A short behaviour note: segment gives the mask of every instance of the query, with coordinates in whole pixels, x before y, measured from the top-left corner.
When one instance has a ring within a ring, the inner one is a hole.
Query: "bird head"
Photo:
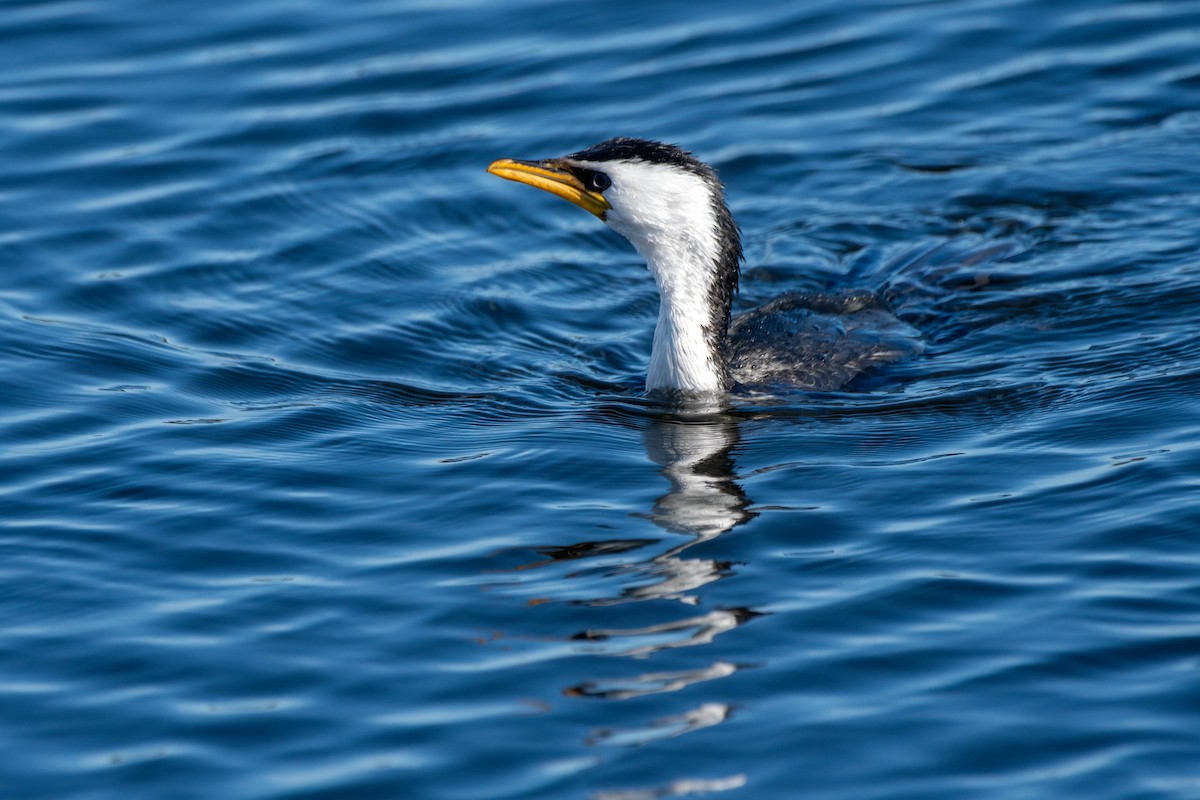
[[[617,137],[565,156],[537,161],[502,159],[492,162],[487,171],[502,178],[532,185],[572,202],[601,219],[636,246],[664,292],[679,284],[712,284],[716,277],[729,295],[736,286],[741,251],[739,231],[726,204],[723,186],[713,169],[677,146],[638,138]]]

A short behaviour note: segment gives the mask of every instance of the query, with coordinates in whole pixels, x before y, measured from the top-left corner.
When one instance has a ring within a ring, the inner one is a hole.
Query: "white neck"
[[[718,354],[713,353],[712,338],[705,330],[712,317],[709,302],[713,268],[700,269],[698,265],[684,270],[676,270],[657,262],[647,253],[648,265],[658,284],[660,303],[646,382],[647,391],[666,389],[694,393],[711,393],[725,391],[725,386]],[[702,275],[708,280],[671,281],[680,271],[693,276]],[[665,254],[669,259],[676,254]]]
[[[605,221],[630,241],[646,261],[659,289],[660,306],[647,379],[647,390],[675,390],[691,393],[718,393],[727,390],[723,355],[714,351],[726,330],[714,330],[714,303],[721,292],[713,291],[718,277],[720,246],[714,208],[713,189],[695,174],[664,165],[635,162],[606,162],[604,168],[614,182],[606,195],[612,204]]]

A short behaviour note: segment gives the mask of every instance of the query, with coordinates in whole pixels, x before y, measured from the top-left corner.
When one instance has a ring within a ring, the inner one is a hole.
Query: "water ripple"
[[[1195,795],[1196,477],[1200,469],[1198,294],[1200,76],[1195,61],[1196,2],[775,2],[757,6],[432,2],[146,4],[12,2],[0,22],[0,417],[3,429],[0,692],[7,723],[0,762],[7,797],[554,798],[1077,796],[1112,798]],[[925,355],[844,392],[736,396],[722,409],[670,409],[640,394],[657,306],[653,281],[625,242],[555,199],[499,187],[483,170],[493,158],[560,155],[616,133],[679,141],[718,167],[744,234],[747,256],[737,311],[789,290],[877,291],[928,340]]]

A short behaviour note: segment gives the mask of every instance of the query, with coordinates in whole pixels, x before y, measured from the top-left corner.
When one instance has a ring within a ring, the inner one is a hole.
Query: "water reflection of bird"
[[[688,546],[714,538],[757,515],[748,509],[751,504],[735,477],[735,466],[731,454],[740,439],[738,420],[713,416],[688,421],[655,419],[648,423],[643,436],[647,457],[658,465],[670,483],[670,491],[658,499],[648,517],[656,524],[670,532],[687,534],[694,537]]]
[[[648,420],[642,436],[648,458],[659,466],[670,487],[643,516],[665,531],[688,538],[648,557],[632,558],[614,567],[612,557],[641,552],[662,542],[649,539],[617,539],[540,549],[549,560],[523,565],[522,570],[559,562],[600,558],[608,561],[604,570],[618,582],[617,590],[601,597],[576,598],[570,602],[598,609],[635,602],[673,600],[697,607],[702,602],[698,593],[711,583],[733,576],[732,563],[687,554],[688,549],[711,542],[757,516],[737,479],[733,452],[739,441],[739,420],[713,413],[682,419],[656,417]],[[571,636],[586,652],[639,659],[651,658],[661,651],[704,647],[763,614],[749,607],[720,607],[680,618],[676,614],[635,627],[592,627]],[[682,668],[585,680],[562,689],[566,696],[621,700],[682,690],[695,684],[723,679],[753,665],[710,657]],[[708,702],[681,714],[659,718],[644,727],[626,730],[607,728],[595,732],[588,742],[609,745],[661,738],[720,723],[727,719],[733,708],[725,703]],[[583,585],[589,592],[596,583],[596,570],[578,569],[567,577],[584,579]]]
[[[688,549],[712,540],[757,516],[737,479],[731,453],[739,439],[738,420],[715,415],[685,420],[651,418],[646,424],[643,437],[647,454],[670,483],[670,490],[657,499],[647,514],[637,514],[670,533],[687,537],[647,557],[629,559],[620,569],[621,584],[619,593],[572,601],[584,605],[599,607],[656,599],[671,599],[693,605],[700,602],[694,591],[732,574],[732,565],[725,561],[685,556]],[[640,552],[663,542],[645,537],[581,542],[565,546],[538,548],[547,560],[524,564],[519,569],[539,568],[552,563],[612,557]]]
[[[567,156],[540,161],[496,160],[488,172],[551,192],[589,211],[628,239],[646,260],[660,292],[660,306],[646,383],[647,391],[663,390],[694,394],[723,393],[736,387],[783,385],[820,390],[840,389],[862,371],[921,352],[920,334],[890,313],[873,294],[862,292],[833,295],[788,293],[731,320],[732,297],[737,289],[742,252],[739,230],[726,203],[723,186],[711,168],[676,146],[637,138],[613,138]]]

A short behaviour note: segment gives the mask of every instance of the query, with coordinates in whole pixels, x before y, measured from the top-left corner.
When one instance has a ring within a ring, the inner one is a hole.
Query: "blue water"
[[[594,798],[1200,798],[1200,2],[1002,0],[667,3],[9,0],[0,11],[0,798],[50,798]],[[652,281],[628,244],[576,207],[484,173],[491,159],[559,156],[618,133],[678,141],[718,168],[747,243],[739,310],[789,290],[873,289],[926,336],[927,352],[846,392],[734,398],[722,413],[686,414],[641,396],[657,300]]]

